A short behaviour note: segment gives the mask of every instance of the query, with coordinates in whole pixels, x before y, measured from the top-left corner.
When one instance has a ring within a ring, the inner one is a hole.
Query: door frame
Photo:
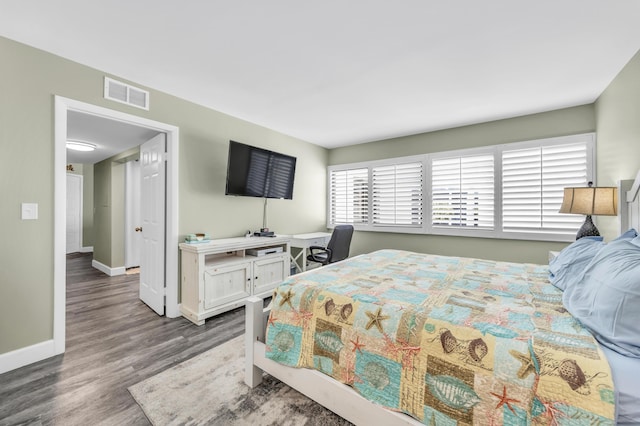
[[[140,175],[139,160],[130,160],[125,163],[125,254],[125,269],[139,266],[139,255],[141,244],[135,242],[136,238],[141,236],[141,233],[137,231],[131,232],[136,227],[141,226],[140,213]],[[137,252],[137,262],[132,260],[133,252]],[[137,243],[138,250],[133,250]]]
[[[78,237],[79,235],[78,251],[81,252],[83,247],[83,211],[83,201],[84,181],[83,176],[78,174],[72,173],[67,173],[66,179],[68,180],[70,176],[73,179],[78,179],[80,183],[80,190],[78,195],[79,209],[79,222]],[[68,248],[65,240],[65,254]],[[65,202],[67,199],[65,196]]]
[[[165,254],[165,262],[166,298],[165,315],[170,318],[178,317],[180,313],[178,299],[178,180],[179,127],[63,97],[55,95],[54,100],[54,304],[53,329],[54,351],[56,355],[65,351],[66,299],[66,164],[67,112],[73,111],[90,114],[147,128],[166,133],[167,137],[166,198],[165,211],[166,215]]]

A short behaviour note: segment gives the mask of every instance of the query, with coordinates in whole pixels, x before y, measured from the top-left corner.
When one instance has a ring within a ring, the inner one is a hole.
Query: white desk
[[[326,247],[332,233],[322,232],[316,232],[312,233],[300,234],[290,236],[290,246],[301,250],[297,253],[295,257],[292,254],[291,259],[298,269],[303,272],[306,271],[306,266],[307,262],[306,259],[308,254],[308,248],[312,246],[317,246]]]

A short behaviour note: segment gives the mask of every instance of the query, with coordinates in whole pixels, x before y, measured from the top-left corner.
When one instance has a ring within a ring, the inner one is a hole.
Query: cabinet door
[[[204,273],[204,309],[210,309],[214,307],[250,296],[251,290],[251,262],[206,269]]]
[[[253,280],[254,285],[253,290],[254,295],[260,294],[265,292],[269,292],[285,279],[289,274],[289,258],[284,254],[283,256],[273,257],[266,259],[254,261]]]

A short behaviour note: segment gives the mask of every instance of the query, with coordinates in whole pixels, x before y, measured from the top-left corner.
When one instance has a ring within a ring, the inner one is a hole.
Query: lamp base
[[[579,230],[577,234],[576,239],[577,240],[584,237],[591,236],[601,236],[597,228],[592,221],[591,215],[587,215],[585,221]]]

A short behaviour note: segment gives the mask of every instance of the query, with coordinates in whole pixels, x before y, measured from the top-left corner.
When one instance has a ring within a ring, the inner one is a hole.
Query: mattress
[[[602,346],[603,351],[607,358],[610,364],[614,384],[616,401],[616,413],[617,425],[631,425],[635,426],[640,425],[640,358],[633,358],[622,355],[606,347]]]
[[[547,266],[428,255],[395,250],[382,250],[288,279],[275,290],[266,341],[268,358],[292,367],[313,368],[351,386],[364,397],[376,403],[408,414],[427,424],[613,424],[615,412],[613,382],[608,362],[592,335],[562,307],[562,292],[549,283]]]

